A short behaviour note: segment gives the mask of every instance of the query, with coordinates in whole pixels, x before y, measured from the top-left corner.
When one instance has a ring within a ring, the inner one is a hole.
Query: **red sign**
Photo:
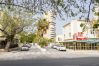
[[[73,39],[76,40],[86,40],[87,39],[83,34],[82,32],[77,32],[79,33],[75,33],[73,36]]]

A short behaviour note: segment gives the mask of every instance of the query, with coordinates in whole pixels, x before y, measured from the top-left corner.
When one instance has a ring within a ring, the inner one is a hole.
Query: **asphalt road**
[[[4,56],[5,58],[5,56],[9,56],[14,55],[13,57],[10,57],[7,59],[11,58],[15,60],[1,60],[0,58],[0,66],[99,66],[99,56],[93,56],[91,55],[92,56],[88,55],[87,57],[85,53],[85,56],[81,54],[72,54],[74,53],[69,54],[66,50],[66,52],[58,51],[54,49],[49,48],[45,48],[47,49],[47,52],[44,52],[44,55],[42,51],[41,53],[41,50],[35,46],[34,46],[29,50],[31,51],[25,52],[24,51],[22,52],[10,53]],[[21,58],[21,56],[23,57],[23,56],[25,57],[29,57],[29,59],[23,59],[25,60],[20,59],[16,59],[16,61],[14,57],[18,58],[19,56]],[[84,57],[80,57],[79,55],[83,56]],[[48,51],[50,54],[47,54]],[[16,56],[17,54],[18,56]],[[64,57],[61,57],[62,56]]]
[[[33,59],[23,60],[19,60],[5,61],[0,61],[0,66],[99,66],[99,57],[88,57],[90,58],[86,57],[84,58],[70,58],[72,59],[68,58],[63,58],[55,59],[45,58]]]

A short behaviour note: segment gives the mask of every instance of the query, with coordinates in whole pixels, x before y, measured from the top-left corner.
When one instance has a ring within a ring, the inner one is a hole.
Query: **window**
[[[69,37],[71,37],[71,33],[69,33]]]
[[[90,33],[93,34],[94,34],[94,30],[90,30]]]
[[[65,33],[64,36],[65,38]]]

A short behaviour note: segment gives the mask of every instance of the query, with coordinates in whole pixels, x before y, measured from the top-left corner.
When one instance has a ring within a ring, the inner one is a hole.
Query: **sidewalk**
[[[88,57],[99,57],[99,52],[95,51],[78,51],[68,50],[65,52],[46,52],[48,51],[44,52],[1,52],[0,55],[0,60],[16,60],[27,59],[31,59],[44,58],[75,58]]]
[[[82,54],[99,54],[99,50],[75,50],[67,49],[68,54],[69,53]]]

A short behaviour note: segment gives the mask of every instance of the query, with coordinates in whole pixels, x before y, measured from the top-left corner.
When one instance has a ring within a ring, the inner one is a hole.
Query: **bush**
[[[41,47],[44,47],[48,45],[48,39],[44,38],[41,38],[39,44]]]

